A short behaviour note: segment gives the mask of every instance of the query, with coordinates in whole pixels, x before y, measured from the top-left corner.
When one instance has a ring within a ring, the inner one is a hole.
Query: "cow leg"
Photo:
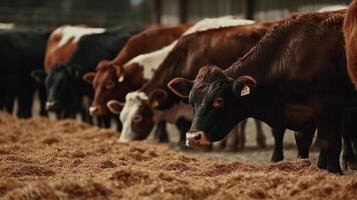
[[[114,119],[116,123],[117,127],[117,131],[120,132],[122,131],[122,123],[120,119],[118,118],[120,117],[114,117]]]
[[[182,150],[186,150],[187,148],[185,144],[186,138],[186,132],[190,129],[191,123],[191,121],[185,119],[185,118],[182,117],[180,118],[176,121],[176,125],[179,130],[180,134],[180,139],[179,141],[180,147]]]
[[[15,100],[15,96],[13,95],[6,95],[4,98],[4,110],[9,113],[12,113],[14,109]]]
[[[37,94],[39,94],[40,106],[40,116],[48,116],[48,114],[46,108],[46,100],[47,98],[46,89],[44,85],[45,84],[43,84],[39,85],[38,89],[39,93]]]
[[[352,113],[355,111],[348,112],[344,114],[344,127],[342,135],[344,146],[343,144],[342,164],[343,169],[347,169],[348,167],[353,170],[357,169],[357,166],[356,153],[354,150],[354,148],[356,144],[354,133],[356,129],[355,130],[353,122],[354,124],[356,117],[353,115],[356,113]]]
[[[157,138],[159,143],[168,142],[168,134],[166,128],[166,121],[160,120],[157,124],[155,131],[155,133],[154,133],[156,138]]]
[[[297,146],[298,152],[298,158],[302,158],[305,159],[309,158],[309,150],[312,144],[314,133],[315,131],[315,127],[312,128],[307,130],[308,131],[300,132],[294,132],[295,141]]]
[[[318,132],[317,134],[320,147],[320,154],[318,162],[318,167],[321,169],[326,169],[330,172],[337,173],[342,173],[339,161],[341,150],[341,141],[342,121],[342,117],[343,117],[341,109],[330,110],[332,108],[336,108],[336,105],[329,105],[329,108],[328,112],[321,113],[321,115],[317,117],[316,122]]]
[[[28,118],[32,116],[32,109],[34,94],[35,90],[34,85],[28,82],[24,81],[24,87],[19,91],[18,98],[18,107],[17,116],[21,118]]]
[[[257,143],[259,147],[264,148],[266,147],[266,139],[264,133],[262,129],[262,123],[258,120],[253,120],[255,121],[256,129],[256,134],[257,132],[256,139]]]
[[[224,150],[230,152],[235,151],[237,147],[239,134],[240,134],[239,131],[239,124],[237,124],[232,130],[226,137],[226,139],[225,137],[226,142]]]
[[[271,162],[275,162],[282,161],[284,159],[283,150],[283,141],[285,130],[286,129],[274,129],[276,128],[272,129],[272,133],[275,141],[273,153],[271,158]]]
[[[238,145],[238,149],[243,149],[245,146],[246,139],[245,134],[245,130],[247,123],[247,119],[243,120],[238,124],[238,142],[237,140]]]

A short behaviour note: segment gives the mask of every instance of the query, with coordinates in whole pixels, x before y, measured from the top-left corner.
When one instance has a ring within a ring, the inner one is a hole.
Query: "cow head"
[[[106,105],[109,100],[114,99],[121,101],[123,101],[127,93],[134,90],[138,89],[138,80],[140,83],[140,72],[129,70],[124,70],[124,66],[119,66],[111,63],[102,61],[102,62],[98,64],[96,73],[89,73],[84,75],[83,78],[85,81],[93,85],[95,92],[94,98],[91,106],[89,109],[91,115],[95,115],[99,116],[108,114],[109,111]]]
[[[127,142],[128,141],[145,139],[149,134],[153,128],[155,123],[154,120],[154,113],[153,109],[159,105],[163,101],[166,96],[166,92],[162,90],[156,90],[148,96],[144,93],[139,91],[133,92],[127,94],[125,104],[120,112],[120,108],[119,103],[115,105],[108,103],[108,106],[113,113],[120,113],[120,121],[122,121],[123,127],[119,141]]]
[[[77,88],[78,84],[78,80],[80,80],[80,70],[78,66],[72,66],[66,65],[60,64],[62,65],[55,65],[48,74],[45,83],[47,91],[47,96],[46,109],[50,111],[57,111],[65,109],[72,109],[74,105],[74,102],[77,102],[76,97],[78,92]]]
[[[181,78],[176,78],[171,81],[168,86],[173,92],[183,98],[188,98],[193,107],[194,116],[191,128],[186,134],[186,146],[197,147],[206,146],[215,141],[223,139],[238,122],[247,117],[246,110],[249,105],[249,100],[250,92],[254,89],[255,85],[254,79],[248,76],[239,77],[237,80],[233,80],[225,75],[222,69],[210,66],[201,68],[194,82]]]

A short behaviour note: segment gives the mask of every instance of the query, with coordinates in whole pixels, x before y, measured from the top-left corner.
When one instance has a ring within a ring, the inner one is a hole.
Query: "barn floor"
[[[0,112],[0,199],[115,199],[119,198],[128,199],[180,199],[248,199],[256,198],[275,199],[354,199],[357,194],[357,174],[349,172],[343,176],[339,176],[319,171],[309,160],[286,161],[275,164],[265,164],[253,165],[238,161],[227,160],[217,157],[218,153],[182,153],[170,149],[168,145],[161,145],[145,142],[135,142],[127,144],[123,144],[116,141],[117,133],[111,130],[101,129],[71,120],[57,121],[40,118],[25,120],[17,119],[5,113]],[[254,161],[257,151],[249,149],[239,153]],[[269,160],[271,150],[267,148],[266,153],[266,160]],[[206,158],[213,154],[215,158]],[[289,151],[295,151],[292,146]],[[198,158],[201,154],[205,158]],[[229,156],[224,159],[234,158]]]

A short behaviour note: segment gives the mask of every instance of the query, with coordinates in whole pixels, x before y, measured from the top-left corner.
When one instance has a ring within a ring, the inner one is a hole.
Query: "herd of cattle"
[[[205,19],[193,24],[184,24],[171,27],[149,26],[121,26],[108,29],[82,26],[64,26],[51,30],[44,28],[20,28],[12,27],[0,30],[0,108],[12,113],[17,100],[17,116],[25,118],[32,116],[33,95],[38,91],[41,104],[40,115],[46,116],[48,111],[54,112],[58,118],[68,118],[80,114],[84,121],[104,127],[110,127],[112,118],[117,119],[121,132],[119,140],[123,142],[146,139],[151,132],[162,141],[167,141],[165,124],[174,123],[181,133],[180,143],[190,147],[206,147],[224,138],[232,129],[242,133],[247,118],[251,117],[264,122],[272,127],[275,145],[272,161],[283,160],[283,139],[285,129],[294,130],[299,158],[307,158],[315,131],[320,149],[318,167],[336,173],[342,173],[339,159],[343,141],[343,163],[352,169],[357,168],[357,139],[354,124],[357,119],[356,107],[357,103],[357,0],[354,0],[346,10],[294,14],[282,20],[261,22],[239,19],[232,16]],[[261,147],[265,145],[260,122],[256,121],[258,142]],[[242,137],[235,140],[242,142]]]

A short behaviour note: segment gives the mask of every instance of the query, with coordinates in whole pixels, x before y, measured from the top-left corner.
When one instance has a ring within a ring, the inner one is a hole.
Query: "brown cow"
[[[187,146],[198,146],[207,145],[214,141],[220,140],[234,127],[236,123],[248,117],[253,117],[259,119],[276,128],[284,127],[297,131],[305,131],[316,125],[318,138],[321,149],[317,167],[333,172],[341,172],[339,161],[341,146],[342,114],[345,103],[352,98],[356,98],[356,94],[348,77],[342,30],[344,11],[336,12],[297,14],[289,17],[274,25],[256,46],[237,63],[225,70],[217,67],[206,67],[201,69],[194,82],[182,79],[176,82],[177,92],[182,96],[187,97],[193,106],[195,115],[190,131],[186,133]]]
[[[355,86],[356,91],[357,89],[357,0],[354,0],[350,5],[348,8],[344,22],[344,27],[343,27],[345,39],[346,49],[347,61],[348,71],[351,79]]]
[[[118,83],[118,78],[115,71],[122,68],[120,66],[136,56],[156,50],[168,45],[174,41],[184,33],[191,25],[189,24],[183,24],[183,25],[171,27],[157,27],[148,29],[131,37],[122,50],[117,54],[116,58],[111,61],[105,60],[99,62],[96,68],[97,72],[88,73],[83,76],[84,80],[94,85],[95,95],[90,110],[91,115],[102,115],[109,114],[108,110],[105,105],[107,101],[116,96],[123,96],[128,92],[140,88],[144,80],[140,79],[140,69],[136,68],[129,68],[125,69],[127,74],[132,75],[129,77],[137,77],[135,78],[129,78],[121,84]]]

